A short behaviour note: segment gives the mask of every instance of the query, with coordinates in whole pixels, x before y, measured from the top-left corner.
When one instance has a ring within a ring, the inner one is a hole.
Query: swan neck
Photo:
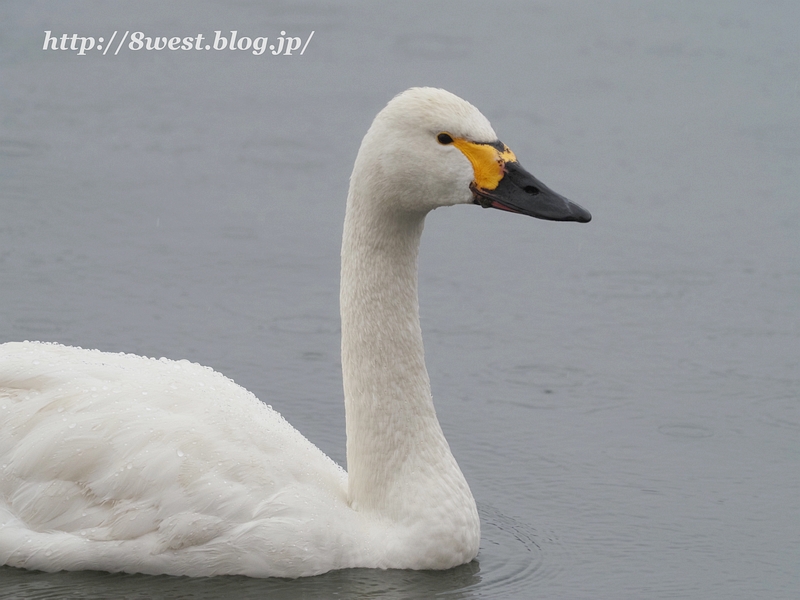
[[[425,214],[400,214],[367,210],[353,202],[352,196],[348,202],[342,249],[341,307],[342,327],[342,359],[347,425],[347,455],[350,503],[358,509],[380,511],[382,515],[401,515],[409,503],[409,497],[442,484],[420,479],[420,474],[457,471],[457,478],[463,479],[440,428],[433,405],[420,328],[417,288],[417,258]]]

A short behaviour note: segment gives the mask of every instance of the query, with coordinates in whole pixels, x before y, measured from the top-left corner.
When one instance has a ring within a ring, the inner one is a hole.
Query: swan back
[[[328,528],[333,535],[321,536],[308,521],[347,521],[346,474],[270,407],[223,375],[198,364],[31,342],[0,344],[0,541],[0,563],[44,570],[85,568],[196,575],[235,573],[296,576],[302,562],[308,574],[336,568],[341,560],[340,545],[361,552],[344,529]],[[317,553],[295,552],[286,549],[315,548]],[[358,531],[358,525],[351,522],[348,529]]]

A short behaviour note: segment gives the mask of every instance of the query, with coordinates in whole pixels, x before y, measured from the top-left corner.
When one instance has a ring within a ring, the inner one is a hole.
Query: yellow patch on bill
[[[515,162],[516,158],[514,154],[507,146],[503,145],[503,151],[498,150],[494,145],[482,143],[471,142],[461,138],[454,138],[453,143],[469,160],[473,167],[475,184],[481,189],[492,190],[496,188],[504,175],[503,165],[507,162]]]

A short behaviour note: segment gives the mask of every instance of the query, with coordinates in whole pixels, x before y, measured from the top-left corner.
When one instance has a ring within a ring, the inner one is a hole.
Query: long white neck
[[[417,285],[417,257],[425,214],[393,211],[359,196],[360,187],[353,185],[349,196],[343,236],[341,284],[342,362],[347,424],[347,456],[350,504],[357,510],[374,512],[391,519],[401,521],[420,517],[419,512],[431,513],[431,505],[459,507],[469,514],[458,519],[477,522],[474,500],[444,437],[433,407],[419,320]]]

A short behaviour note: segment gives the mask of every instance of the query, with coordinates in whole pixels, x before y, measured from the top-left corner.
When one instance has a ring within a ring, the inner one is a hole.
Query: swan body
[[[417,303],[417,253],[426,213],[439,206],[475,203],[552,220],[589,221],[588,212],[551,191],[521,168],[480,112],[464,100],[442,90],[415,87],[394,98],[376,118],[363,141],[352,174],[343,234],[341,278],[342,358],[347,430],[347,473],[268,406],[220,373],[190,362],[116,354],[38,342],[0,344],[0,564],[47,571],[87,569],[197,576],[224,574],[299,577],[348,567],[446,569],[472,560],[479,550],[480,526],[474,499],[442,433],[434,410],[424,358]]]

